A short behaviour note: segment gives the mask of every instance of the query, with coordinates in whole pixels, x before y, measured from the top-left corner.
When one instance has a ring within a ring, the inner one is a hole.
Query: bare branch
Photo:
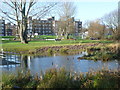
[[[6,20],[7,20],[11,23],[16,25],[17,24],[13,23],[13,21],[12,21],[8,18],[4,17],[0,15],[2,17]]]
[[[47,14],[48,11],[50,11],[50,9],[54,7],[54,6],[58,4],[56,3],[52,5],[50,5],[44,8],[38,12],[31,16],[34,16],[32,17],[36,16],[38,18],[42,17],[42,16]]]
[[[5,4],[14,9],[16,8],[9,3],[5,1],[6,2],[2,2]]]
[[[4,15],[5,15],[11,19],[15,21],[17,21],[17,20],[11,17],[8,13],[9,12],[4,12],[1,8],[0,10]]]
[[[30,0],[29,6],[27,11],[27,15],[26,15],[27,17],[29,13],[31,8],[32,8],[32,7],[36,2],[33,1],[35,0]]]

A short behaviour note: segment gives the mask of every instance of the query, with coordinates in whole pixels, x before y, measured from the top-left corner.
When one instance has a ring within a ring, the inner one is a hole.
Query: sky
[[[75,15],[75,19],[78,20],[80,19],[83,23],[89,20],[94,20],[100,18],[106,14],[118,8],[118,1],[120,1],[120,0],[37,0],[37,2],[43,2],[41,1],[46,2],[44,1],[51,2],[56,2],[54,1],[61,2],[66,1],[67,3],[67,1],[71,2],[75,2],[74,3],[77,8],[76,14]],[[55,14],[55,18],[57,19],[57,17]],[[53,15],[54,17],[54,14]]]
[[[102,2],[104,1],[98,2],[75,2],[75,4],[77,8],[76,19],[79,19],[84,22],[88,20],[94,20],[98,18],[100,18],[106,14],[107,14],[112,11],[116,9],[118,9],[118,1],[115,1],[113,0],[113,2]]]
[[[75,18],[76,20],[80,20],[84,23],[83,24],[87,21],[92,21],[98,19],[111,12],[117,9],[118,9],[118,3],[120,0],[76,0],[78,1],[74,0],[69,0],[74,3],[77,9],[76,11]],[[52,14],[54,16],[55,16],[56,19],[58,19],[56,15]]]

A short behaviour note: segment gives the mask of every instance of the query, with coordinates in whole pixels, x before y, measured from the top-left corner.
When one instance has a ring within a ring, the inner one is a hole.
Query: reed
[[[120,76],[119,75],[120,73],[117,71],[103,70],[95,72],[89,71],[91,72],[86,73],[85,75],[81,73],[80,74],[72,73],[71,73],[67,71],[63,68],[62,68],[58,70],[54,68],[46,71],[45,74],[32,76],[30,72],[31,71],[23,72],[18,72],[17,75],[11,74],[5,74],[5,72],[2,76],[2,87],[3,89],[10,88],[32,88],[36,89],[43,88],[120,88],[119,85]]]

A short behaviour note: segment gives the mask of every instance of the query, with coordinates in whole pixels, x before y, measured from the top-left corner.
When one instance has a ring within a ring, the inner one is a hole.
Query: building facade
[[[33,34],[32,29],[32,17],[29,17],[28,20],[28,31],[27,29],[28,36],[31,36]]]
[[[11,23],[7,23],[5,26],[5,30],[6,36],[12,36],[12,34]]]
[[[17,32],[17,27],[14,23],[14,25],[11,25],[11,23],[7,23],[6,25],[5,23],[5,30],[6,36],[16,36]]]
[[[31,34],[29,33],[36,35],[53,35],[54,34],[53,29],[53,25],[54,17],[50,18],[46,19],[48,20],[34,19],[32,21],[32,18],[29,18],[28,23],[28,33]]]
[[[79,36],[82,30],[82,23],[79,19],[79,21],[74,21],[75,31],[75,35],[78,36]]]
[[[54,20],[56,19],[53,17],[49,18],[45,20],[37,19],[32,19],[32,17],[29,17],[28,20],[28,24],[27,31],[28,37],[32,37],[30,36],[34,35],[32,36],[37,35],[59,35],[59,33],[61,34],[61,32],[59,32],[60,29],[60,25],[63,25],[64,23],[58,20]],[[13,25],[10,23],[5,24],[5,20],[1,19],[0,20],[0,36],[16,36],[17,33],[18,35],[17,26],[15,25]],[[75,35],[79,35],[80,32],[82,28],[82,22],[78,20],[79,21],[75,21],[73,17],[72,19],[71,17],[72,21],[70,20],[72,22],[68,22],[71,23],[72,27],[73,28],[69,28],[73,31],[75,31],[70,33],[73,33]]]
[[[1,19],[0,20],[0,36],[5,36],[5,20]]]
[[[71,18],[70,22],[68,22],[71,25],[71,28],[70,29],[71,29],[71,33],[73,33],[75,36],[79,36],[81,32],[82,29],[82,22],[79,20],[77,21],[74,19],[74,17]],[[60,31],[64,32],[64,30],[62,30],[64,27],[66,27],[66,25],[64,25],[64,21],[53,21],[53,28],[54,30],[53,30],[55,34],[55,35],[59,35],[59,32],[61,33]],[[67,24],[65,23],[65,24]],[[70,30],[69,31],[70,32]],[[62,27],[63,27],[63,28]]]

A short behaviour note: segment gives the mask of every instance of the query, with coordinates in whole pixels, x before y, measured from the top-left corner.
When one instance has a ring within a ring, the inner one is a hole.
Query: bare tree
[[[76,10],[76,6],[75,8],[74,3],[68,2],[64,2],[64,4],[63,2],[59,12],[58,13],[60,18],[59,21],[60,21],[59,24],[58,30],[59,34],[64,35],[62,36],[66,36],[67,39],[68,35],[74,32],[74,20],[73,15],[74,17]]]
[[[5,1],[1,3],[5,4],[3,5],[11,9],[11,13],[10,11],[5,11],[5,8],[4,10],[1,6],[0,11],[5,15],[1,17],[3,17],[7,20],[8,20],[13,23],[14,21],[16,25],[17,23],[17,27],[19,31],[19,35],[21,40],[21,43],[28,43],[27,38],[27,33],[28,17],[30,16],[38,18],[45,16],[50,9],[56,5],[56,3],[52,4],[54,3],[46,5],[45,5],[41,7],[35,8],[33,8],[37,2],[34,0],[26,0],[28,1],[24,0],[7,0],[7,1],[5,0]],[[38,11],[34,12],[36,8],[36,10]]]
[[[88,26],[88,36],[92,38],[98,38],[96,39],[100,38],[98,39],[103,39],[105,34],[105,25],[102,25],[100,22],[100,20],[95,20],[97,21],[91,21]]]
[[[115,10],[106,15],[102,18],[103,23],[108,27],[106,28],[109,28],[110,32],[111,30],[114,38],[115,39],[120,39],[120,33],[119,35],[120,31],[118,28],[118,10]]]

